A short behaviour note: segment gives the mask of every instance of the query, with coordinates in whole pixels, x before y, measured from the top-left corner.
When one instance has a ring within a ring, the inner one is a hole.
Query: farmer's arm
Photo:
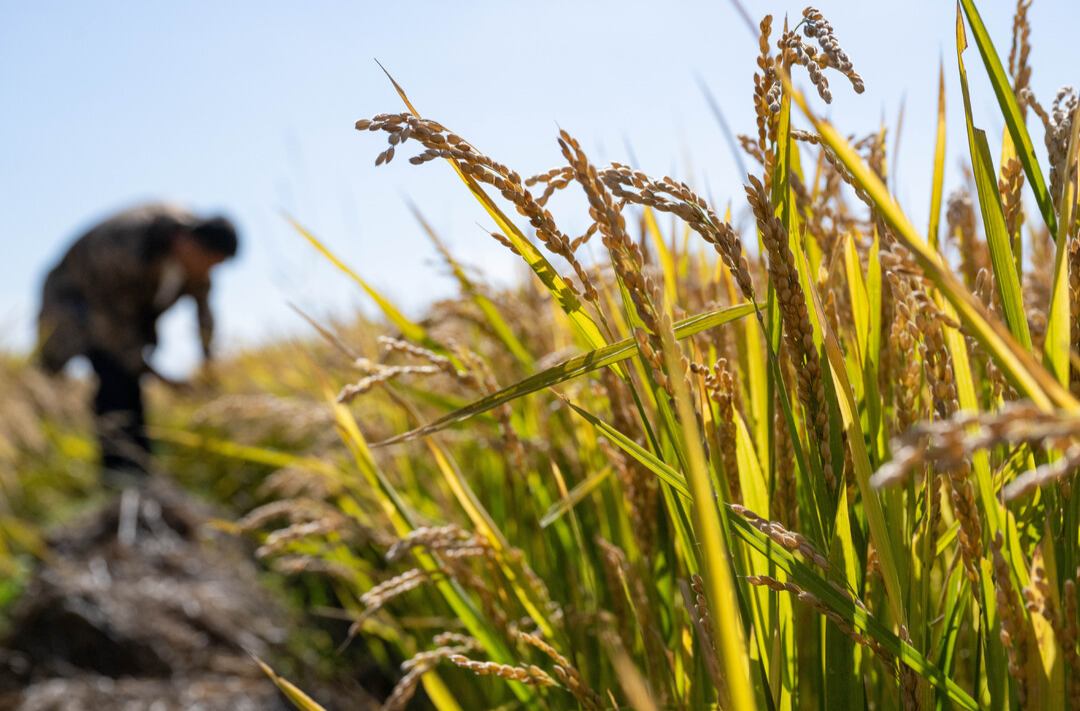
[[[209,361],[212,353],[211,346],[214,328],[214,317],[209,305],[210,281],[193,284],[189,292],[196,301],[199,332],[204,358]]]

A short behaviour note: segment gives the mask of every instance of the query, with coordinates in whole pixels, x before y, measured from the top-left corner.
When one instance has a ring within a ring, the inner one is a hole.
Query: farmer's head
[[[212,267],[236,255],[238,244],[237,230],[230,221],[222,217],[216,217],[201,222],[193,227],[182,229],[173,241],[172,253],[184,269],[188,277],[195,280],[206,280]]]

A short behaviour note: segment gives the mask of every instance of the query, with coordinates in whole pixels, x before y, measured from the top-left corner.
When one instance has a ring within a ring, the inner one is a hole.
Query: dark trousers
[[[98,377],[98,389],[94,399],[96,423],[101,450],[102,466],[106,469],[120,470],[135,473],[146,473],[150,455],[150,443],[145,431],[145,416],[139,375],[134,375],[125,370],[115,358],[103,351],[93,351],[87,355]]]

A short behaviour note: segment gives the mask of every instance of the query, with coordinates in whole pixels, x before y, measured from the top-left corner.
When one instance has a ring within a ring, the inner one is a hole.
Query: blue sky
[[[418,108],[524,175],[559,166],[557,128],[573,132],[596,162],[627,161],[630,145],[641,169],[691,181],[722,204],[741,195],[739,171],[697,85],[698,75],[712,88],[736,132],[754,131],[751,97],[756,42],[729,2],[479,2],[463,3],[107,2],[2,2],[0,12],[0,347],[24,350],[33,342],[34,318],[42,276],[82,228],[118,209],[150,199],[176,199],[199,211],[228,213],[242,229],[242,255],[216,274],[215,300],[221,342],[227,349],[307,330],[287,306],[291,302],[320,317],[369,307],[355,287],[298,238],[281,216],[285,211],[307,226],[368,280],[413,314],[454,290],[407,208],[414,200],[458,256],[503,281],[523,275],[513,257],[481,231],[490,222],[445,165],[410,166],[406,150],[388,167],[373,167],[383,138],[353,130],[355,119],[402,107],[374,58],[378,58],[409,93]],[[947,190],[958,183],[966,145],[957,79],[954,4],[947,2],[884,3],[845,1],[819,4],[867,85],[860,97],[839,77],[832,79],[834,103],[813,103],[844,131],[862,135],[885,121],[893,130],[902,101],[905,114],[898,159],[899,198],[916,224],[926,224],[939,56],[944,58],[949,104]],[[1045,104],[1062,84],[1075,83],[1076,2],[1037,0],[1032,8],[1034,89]],[[197,360],[192,310],[177,308],[164,319],[158,362],[165,370],[181,374]],[[997,142],[1003,125],[974,46],[966,53],[977,123]],[[1008,52],[1013,4],[982,1],[983,17],[1002,56]],[[804,2],[744,2],[751,16],[800,17]],[[586,225],[573,203],[557,203],[552,208],[564,231],[573,235]],[[1032,124],[1033,141],[1042,153],[1042,128]]]

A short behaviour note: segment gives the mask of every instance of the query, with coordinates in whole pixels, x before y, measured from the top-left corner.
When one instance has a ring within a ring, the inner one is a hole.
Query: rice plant
[[[738,139],[757,166],[744,185],[753,224],[740,232],[717,206],[683,182],[616,163],[599,167],[567,130],[551,143],[558,167],[525,177],[417,110],[399,87],[406,110],[359,120],[355,128],[388,139],[377,167],[406,152],[415,166],[446,160],[492,219],[492,237],[522,259],[536,277],[513,293],[494,294],[470,276],[431,233],[461,287],[461,300],[441,305],[425,323],[412,322],[353,274],[384,311],[392,331],[377,341],[319,326],[328,345],[300,369],[346,447],[300,456],[215,444],[220,453],[276,465],[279,500],[253,510],[237,527],[264,537],[259,555],[281,570],[325,574],[354,629],[401,677],[384,711],[409,708],[419,688],[439,711],[503,708],[666,709],[1080,709],[1077,601],[1080,561],[1080,494],[1074,497],[1080,460],[1080,254],[1076,166],[1080,107],[1067,89],[1044,107],[1030,91],[1028,0],[1016,6],[1012,50],[1003,64],[971,0],[962,0],[957,15],[957,66],[966,125],[972,187],[943,198],[945,85],[941,82],[930,225],[913,226],[891,194],[884,131],[847,139],[818,114],[834,90],[861,93],[864,85],[827,19],[813,7],[779,33],[765,16],[752,94],[757,130]],[[965,62],[972,37],[1008,127],[1000,157],[972,121]],[[590,226],[581,236],[565,233],[549,205],[569,190],[585,192]],[[296,687],[273,676],[300,708],[317,708]],[[1037,160],[1030,125],[1043,132],[1049,161]],[[796,87],[808,77],[818,95],[807,99]],[[346,271],[312,234],[305,236]]]

